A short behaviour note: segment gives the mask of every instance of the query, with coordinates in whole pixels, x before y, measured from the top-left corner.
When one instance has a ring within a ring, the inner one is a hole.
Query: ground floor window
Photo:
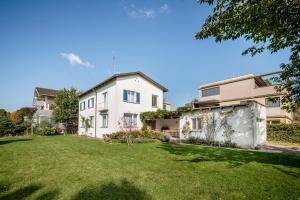
[[[139,115],[135,114],[129,113],[124,113],[123,121],[124,125],[124,127],[129,128],[133,127],[137,127],[137,116]]]
[[[94,116],[90,116],[89,118],[90,128],[93,128],[94,126]]]
[[[106,128],[108,127],[108,113],[101,113],[101,120],[102,118],[101,122],[101,124],[102,122],[101,127]]]
[[[201,118],[193,118],[192,121],[192,129],[195,130],[201,130],[202,127]]]

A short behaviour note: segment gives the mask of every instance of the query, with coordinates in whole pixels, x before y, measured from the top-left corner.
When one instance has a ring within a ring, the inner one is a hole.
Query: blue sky
[[[288,60],[288,51],[282,51],[272,55],[265,53],[254,57],[242,56],[241,52],[252,44],[242,39],[217,44],[212,38],[200,41],[194,39],[194,35],[201,27],[211,8],[205,5],[200,5],[192,0],[171,0],[141,1],[117,0],[113,1],[83,0],[65,0],[21,1],[10,0],[0,2],[0,108],[12,111],[24,106],[31,106],[34,87],[38,86],[56,89],[73,86],[82,91],[91,87],[112,74],[112,51],[116,51],[116,72],[142,71],[169,89],[166,99],[172,103],[172,107],[176,107],[192,100],[197,97],[197,89],[200,84],[249,73],[260,74],[279,70],[279,64]]]

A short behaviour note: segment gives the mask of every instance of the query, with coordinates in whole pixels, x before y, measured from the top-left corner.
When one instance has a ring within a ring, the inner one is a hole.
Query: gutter
[[[95,106],[95,121],[94,125],[95,133],[95,139],[96,137],[97,123],[97,93],[95,89],[93,89],[93,92],[95,92],[95,103],[94,101],[95,105],[94,108]]]

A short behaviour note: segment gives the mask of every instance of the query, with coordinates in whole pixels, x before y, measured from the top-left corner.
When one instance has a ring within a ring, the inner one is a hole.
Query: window
[[[124,114],[124,119],[123,124],[124,122],[124,127],[129,128],[133,127],[137,127],[137,114],[125,113]]]
[[[93,108],[94,106],[94,98],[90,98],[88,101],[88,108]]]
[[[157,107],[158,105],[158,96],[156,95],[152,95],[152,107]]]
[[[220,88],[218,87],[214,87],[216,88],[203,89],[202,92],[202,97],[204,97],[218,95],[220,94]]]
[[[85,110],[85,102],[81,102],[80,105],[80,109],[81,111]]]
[[[101,114],[102,122],[101,127],[106,128],[108,127],[108,113],[101,113],[100,116]]]
[[[103,96],[103,104],[106,109],[108,102],[108,95],[107,94],[109,93],[106,92],[102,94]]]
[[[193,118],[192,121],[192,130],[201,130],[202,127],[201,124],[202,126],[201,122],[201,118]]]
[[[139,104],[140,102],[140,93],[138,92],[126,90],[123,90],[123,101],[126,102],[135,103]]]
[[[277,97],[273,98],[266,98],[266,103],[265,101],[266,107],[280,107],[280,97]]]
[[[92,128],[94,127],[94,116],[90,116],[89,119],[91,129]]]

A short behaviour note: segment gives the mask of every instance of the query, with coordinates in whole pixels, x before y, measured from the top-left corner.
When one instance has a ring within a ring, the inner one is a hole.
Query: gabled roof
[[[135,75],[138,75],[142,77],[154,85],[161,89],[165,92],[166,92],[169,90],[157,82],[150,78],[150,77],[139,71],[136,72],[118,73],[103,81],[86,91],[78,95],[79,97],[84,96],[84,95],[89,93],[98,88],[116,79],[119,77],[123,77]]]
[[[35,91],[38,97],[39,96],[54,96],[52,97],[56,96],[59,91],[59,90],[50,89],[46,88],[37,87],[36,86]]]

